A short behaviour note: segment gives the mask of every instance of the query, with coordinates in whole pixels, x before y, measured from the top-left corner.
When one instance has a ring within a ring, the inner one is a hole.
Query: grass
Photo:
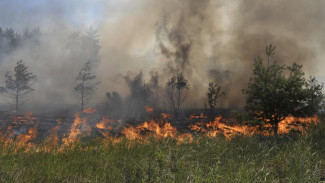
[[[25,153],[22,149],[14,154],[15,147],[0,145],[0,182],[318,182],[325,181],[325,124],[312,129],[305,137],[294,134],[276,137],[264,137],[260,136],[246,137],[239,136],[227,141],[224,137],[211,138],[199,136],[195,138],[196,143],[188,143],[178,144],[176,140],[169,138],[161,140],[150,138],[146,144],[125,139],[117,143],[113,143],[96,138],[83,139],[73,147],[60,151],[53,150],[49,152],[33,152]]]

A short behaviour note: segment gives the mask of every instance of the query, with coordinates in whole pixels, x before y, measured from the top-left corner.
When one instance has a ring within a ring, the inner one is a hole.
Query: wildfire
[[[81,112],[90,114],[92,113],[95,113],[96,111],[96,109],[94,109],[91,107],[85,109]]]
[[[6,145],[10,145],[13,141],[14,136],[16,138],[15,142],[17,146],[16,151],[20,150],[21,148],[25,147],[25,152],[28,152],[34,145],[33,140],[37,137],[38,133],[38,130],[37,130],[39,122],[38,121],[37,122],[35,117],[32,117],[32,113],[31,112],[27,113],[23,116],[12,116],[8,117],[12,120],[11,125],[11,126],[6,127],[0,135],[4,136],[0,139],[5,142]]]
[[[171,114],[161,113],[161,115],[163,119],[167,119],[167,120],[171,119],[172,115]]]
[[[58,132],[60,128],[60,126],[56,126],[54,127],[49,130],[50,136],[47,140],[47,143],[45,143],[49,146],[55,147],[58,146],[59,139],[58,134]],[[58,124],[60,124],[59,121]]]
[[[205,119],[208,117],[206,116],[202,113],[200,115],[192,114],[191,114],[189,118],[192,119]]]
[[[223,134],[226,138],[230,139],[234,136],[240,134],[247,136],[251,136],[254,134],[261,134],[267,136],[273,135],[273,131],[260,130],[259,126],[252,126],[244,125],[240,126],[238,125],[230,126],[225,124],[221,122],[222,117],[216,117],[213,122],[204,123],[200,122],[195,124],[190,125],[189,127],[192,131],[196,131],[204,134],[211,137],[215,137],[218,134]],[[279,123],[279,127],[278,134],[286,134],[292,131],[304,132],[304,128],[303,124],[308,127],[313,123],[318,122],[318,116],[302,118],[296,118],[292,116],[289,116]],[[264,124],[261,129],[268,129],[272,126],[269,124]]]
[[[96,124],[96,129],[97,127],[99,131],[104,137],[109,138],[110,138],[111,132],[109,132],[113,130],[112,124],[113,126],[114,122],[114,121],[110,119],[106,118],[103,118],[100,122]]]
[[[152,112],[154,111],[153,107],[151,107],[148,105],[146,105],[145,108],[146,112],[149,112],[147,113]]]
[[[68,145],[72,143],[78,139],[78,135],[85,133],[89,135],[90,135],[91,129],[91,128],[87,123],[87,118],[82,118],[81,119],[79,111],[75,114],[75,118],[70,130],[69,136],[62,139],[62,141],[64,145]]]
[[[172,126],[169,122],[161,123],[153,121],[155,120],[150,120],[148,123],[147,121],[141,124],[136,127],[131,126],[127,127],[124,127],[121,133],[127,138],[131,140],[140,139],[144,138],[146,134],[148,135],[152,135],[153,137],[158,138],[175,137],[177,132],[176,128]]]
[[[312,124],[317,122],[319,121],[318,116],[302,118],[296,118],[292,116],[289,116],[279,123],[279,134],[285,134],[289,133],[289,132],[294,130],[295,131],[304,132],[304,127],[303,125],[307,126],[307,127],[312,125]]]
[[[83,111],[75,114],[73,122],[69,130],[65,132],[62,127],[63,123],[62,119],[58,119],[56,125],[48,130],[48,137],[44,140],[42,148],[33,142],[37,138],[39,122],[31,113],[27,113],[23,116],[10,116],[11,125],[0,131],[0,141],[4,144],[8,145],[15,142],[17,149],[25,148],[25,152],[28,152],[32,149],[36,149],[39,151],[50,151],[54,148],[67,147],[74,144],[81,137],[91,135],[93,129],[103,135],[103,138],[113,142],[117,142],[124,138],[131,140],[140,140],[140,142],[145,142],[149,136],[158,139],[171,138],[177,140],[177,144],[184,143],[194,143],[193,132],[210,137],[215,137],[219,135],[224,135],[228,140],[237,135],[250,136],[257,134],[268,136],[273,135],[273,131],[267,129],[271,127],[269,123],[261,126],[239,125],[228,125],[232,122],[224,119],[220,116],[209,122],[207,118],[204,114],[192,115],[186,120],[191,124],[181,127],[183,131],[179,131],[173,124],[171,114],[162,113],[160,118],[150,120],[134,125],[129,124],[122,126],[122,120],[114,120],[107,118],[102,118],[99,122],[91,123],[90,114],[95,113],[96,109],[88,108]],[[279,123],[279,127],[278,134],[286,134],[292,131],[305,132],[305,128],[319,121],[317,116],[305,118],[297,118],[290,116]],[[64,132],[61,141],[59,135],[60,130]],[[148,111],[153,111],[153,108],[147,107]]]

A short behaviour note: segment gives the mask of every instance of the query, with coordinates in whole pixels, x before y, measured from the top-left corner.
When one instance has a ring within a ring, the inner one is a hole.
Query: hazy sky
[[[23,29],[27,27],[34,27],[49,26],[54,23],[58,22],[59,23],[69,23],[76,26],[98,26],[99,21],[102,17],[103,12],[106,5],[111,3],[106,3],[102,0],[35,0],[0,0],[0,20],[2,27],[11,27],[18,30]]]
[[[183,72],[190,82],[192,99],[189,103],[202,107],[206,96],[206,87],[210,81],[215,81],[228,90],[224,105],[236,105],[244,102],[241,90],[246,85],[250,75],[254,58],[259,55],[264,55],[265,46],[271,43],[277,45],[277,61],[289,65],[295,62],[303,64],[307,75],[316,75],[320,81],[325,82],[325,39],[324,35],[325,25],[325,1],[321,0],[310,1],[300,0],[290,0],[286,1],[278,0],[262,1],[248,0],[244,1],[236,0],[118,0],[0,0],[0,27],[5,28],[10,27],[19,32],[23,32],[27,28],[39,27],[43,35],[40,48],[31,51],[29,47],[21,48],[8,57],[0,71],[7,70],[15,60],[22,58],[34,69],[35,74],[39,76],[37,92],[37,96],[44,99],[54,98],[58,101],[69,101],[75,103],[71,88],[74,83],[73,79],[81,66],[82,56],[68,56],[64,47],[70,34],[78,31],[82,34],[91,27],[98,30],[99,42],[101,48],[99,54],[100,62],[96,71],[97,78],[102,82],[94,98],[98,101],[103,100],[106,92],[118,91],[124,97],[129,94],[129,90],[124,80],[127,75],[134,76],[142,71],[144,76],[143,80],[149,81],[152,72],[159,72],[160,86],[163,86],[171,75],[177,72]],[[48,65],[51,65],[50,71],[46,70]],[[161,49],[166,46],[166,50]]]

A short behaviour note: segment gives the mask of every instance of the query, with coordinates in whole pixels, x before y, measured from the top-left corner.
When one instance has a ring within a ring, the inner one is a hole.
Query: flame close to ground
[[[146,105],[145,108],[146,112],[153,112],[154,111],[153,107],[151,107],[148,105]]]
[[[89,115],[96,113],[96,109],[88,108],[83,111],[75,114],[73,122],[70,128],[63,133],[61,140],[58,134],[63,123],[62,119],[57,119],[57,125],[48,130],[48,137],[44,140],[43,147],[33,142],[37,137],[39,121],[29,113],[22,116],[12,116],[12,125],[7,127],[0,132],[0,142],[5,145],[9,145],[14,143],[20,148],[24,148],[26,152],[35,149],[49,151],[54,148],[59,148],[68,147],[76,143],[81,137],[90,136],[94,131],[99,133],[105,139],[113,141],[118,141],[124,138],[132,141],[137,140],[144,142],[150,137],[157,139],[162,139],[169,138],[176,139],[178,143],[193,143],[195,134],[200,134],[209,137],[215,137],[219,135],[224,135],[228,140],[238,135],[250,136],[257,134],[268,136],[272,136],[274,132],[265,129],[271,128],[269,124],[253,126],[247,125],[226,125],[232,123],[219,116],[213,121],[208,122],[207,118],[204,114],[192,115],[187,119],[191,123],[183,128],[186,130],[179,130],[173,125],[172,115],[163,113],[156,119],[152,119],[136,125],[132,125],[128,124],[123,126],[121,120],[113,120],[106,117],[94,123],[90,120]],[[279,123],[279,134],[286,134],[292,131],[296,131],[300,133],[305,133],[305,129],[313,124],[318,122],[318,117],[297,118],[290,116]],[[153,108],[146,106],[147,111],[152,112]]]

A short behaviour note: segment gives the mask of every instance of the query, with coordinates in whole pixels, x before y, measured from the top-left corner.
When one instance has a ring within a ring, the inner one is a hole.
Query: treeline
[[[279,122],[289,115],[300,116],[312,116],[324,107],[324,103],[323,84],[318,83],[315,77],[306,78],[301,65],[293,63],[292,66],[280,65],[276,60],[272,60],[275,53],[275,47],[269,44],[266,48],[267,63],[260,55],[255,59],[253,73],[248,83],[248,87],[243,89],[243,93],[246,97],[246,104],[245,108],[249,118],[261,123],[267,122],[271,124],[275,134],[277,134]],[[99,60],[97,55],[100,48],[96,34],[96,31],[91,30],[85,35],[73,34],[70,41],[71,45],[78,44],[78,50],[73,50],[79,53],[81,49],[88,50],[87,47],[91,47],[90,52],[85,51],[85,60],[88,60],[80,70],[79,74],[75,78],[76,84],[71,89],[80,101],[80,111],[84,109],[100,82],[96,80],[96,76],[92,72],[92,67],[93,63]],[[18,61],[13,73],[5,72],[5,86],[0,86],[0,93],[4,94],[15,101],[16,107],[16,112],[19,112],[19,106],[22,100],[34,91],[33,85],[36,81],[36,77],[33,73],[29,72],[28,68],[22,60]],[[190,90],[190,86],[188,81],[182,73],[178,73],[177,75],[170,77],[163,88],[164,96],[158,100],[165,102],[175,119],[181,119],[180,111],[184,102],[188,98]],[[36,41],[40,34],[39,29],[35,29],[21,34],[16,34],[12,29],[0,30],[0,45],[6,47],[2,52],[8,52],[17,47],[25,40],[32,40]],[[219,99],[226,94],[218,83],[210,82],[206,90],[206,111],[210,120],[214,120],[216,114],[215,110]],[[134,84],[139,88],[132,91],[131,97],[129,105],[132,105],[137,108],[145,109],[147,97],[153,93],[150,87],[158,87],[157,83],[151,86],[147,85],[140,86],[142,81],[140,80]],[[117,102],[121,103],[121,98],[118,93],[114,92],[106,95],[108,102]],[[111,110],[122,105],[117,103],[113,106],[110,106]],[[132,110],[126,109],[130,114]]]
[[[0,56],[2,56],[6,54],[9,54],[14,50],[18,48],[24,44],[25,42],[29,42],[31,41],[37,43],[39,40],[41,36],[41,32],[40,32],[39,28],[35,28],[30,30],[28,29],[27,29],[22,33],[15,32],[12,28],[8,28],[4,29],[0,27]]]

